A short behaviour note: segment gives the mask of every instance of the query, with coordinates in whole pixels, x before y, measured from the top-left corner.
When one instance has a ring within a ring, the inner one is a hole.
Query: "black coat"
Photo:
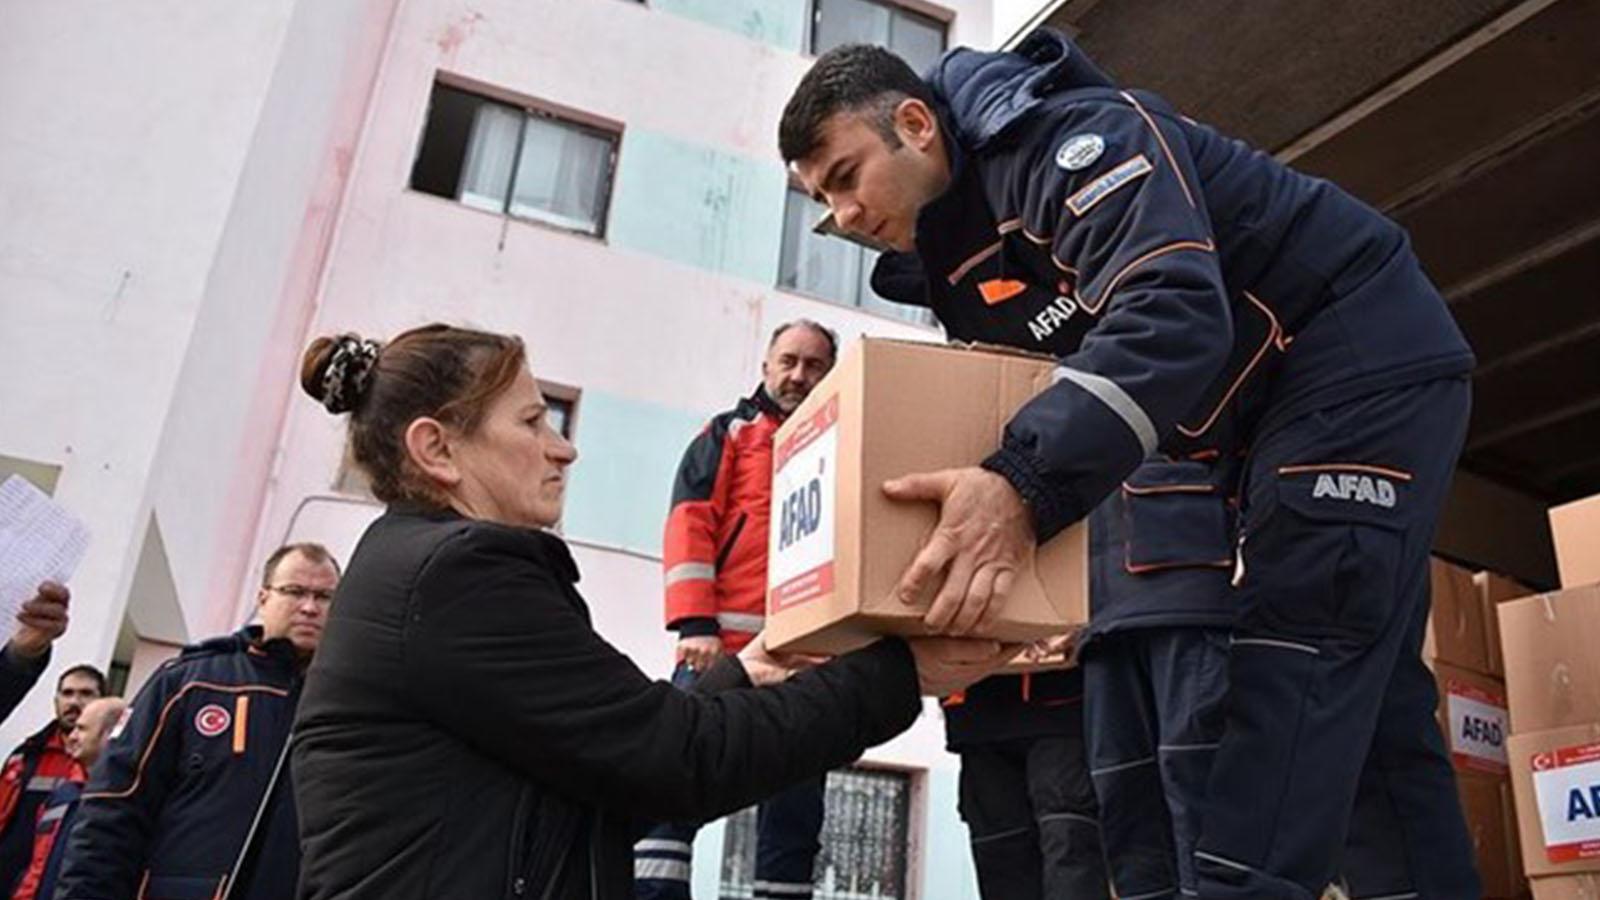
[[[309,674],[293,757],[304,855],[300,895],[306,898],[632,898],[632,842],[644,821],[712,819],[842,764],[910,726],[920,709],[914,665],[904,642],[888,639],[769,689],[746,690],[742,667],[728,659],[705,680],[732,688],[713,695],[684,693],[650,679],[593,631],[586,606],[574,587],[578,573],[563,541],[548,534],[468,520],[448,512],[396,508],[373,523],[360,542],[337,594],[327,632]]]

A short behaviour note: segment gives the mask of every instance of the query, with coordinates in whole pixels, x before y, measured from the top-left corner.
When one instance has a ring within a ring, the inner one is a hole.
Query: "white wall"
[[[74,583],[73,625],[56,649],[52,673],[80,660],[107,661],[121,621],[122,606],[144,532],[150,473],[182,360],[293,5],[292,0],[216,5],[167,0],[140,4],[16,3],[0,13],[0,267],[0,453],[63,466],[56,497],[88,522],[95,541]],[[9,745],[49,716],[49,691],[35,691],[0,731],[0,745]]]
[[[595,483],[619,475],[617,448],[650,435],[649,463],[669,470],[695,425],[754,384],[763,336],[775,323],[804,314],[842,332],[935,338],[931,331],[773,289],[784,173],[774,150],[777,115],[808,62],[795,41],[807,0],[738,0],[741,11],[697,0],[635,4],[618,0],[267,0],[231,5],[152,0],[134,7],[111,3],[13,3],[0,7],[0,357],[0,454],[62,467],[55,496],[88,521],[96,542],[74,581],[74,626],[57,647],[56,666],[109,659],[131,589],[161,601],[143,620],[162,639],[198,638],[232,628],[248,616],[252,574],[263,556],[288,536],[324,539],[344,559],[374,509],[329,494],[341,452],[341,425],[298,392],[293,371],[308,334],[353,328],[379,337],[439,317],[525,335],[539,375],[582,387],[591,406],[653,416],[649,432],[630,432],[579,412],[579,440],[590,465],[572,535],[600,630],[655,675],[670,666],[670,636],[661,630],[659,566],[641,540],[615,538],[659,531],[667,478],[633,501]],[[491,216],[406,188],[432,82],[439,71],[623,123],[622,170],[634,179],[612,205],[618,231],[604,242]],[[933,769],[945,791],[950,770],[936,716],[871,758]],[[987,0],[956,0],[951,44],[989,45],[994,31]],[[40,690],[0,733],[0,747],[38,726],[50,702]],[[146,640],[134,653],[136,682],[170,649]],[[654,240],[677,226],[701,241]],[[948,831],[950,809],[930,810]]]

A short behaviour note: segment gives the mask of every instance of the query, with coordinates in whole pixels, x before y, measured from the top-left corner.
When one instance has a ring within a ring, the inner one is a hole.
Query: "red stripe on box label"
[[[775,448],[768,558],[768,615],[775,614],[831,592],[834,586],[835,533],[839,402],[835,395],[802,422]]]
[[[1451,679],[1446,682],[1446,700],[1450,747],[1453,760],[1458,767],[1502,775],[1510,770],[1505,742],[1509,729],[1508,712],[1503,698],[1472,684]]]
[[[1531,760],[1535,793],[1547,856],[1553,864],[1600,857],[1600,743],[1568,747],[1534,755]]]
[[[773,588],[769,595],[768,615],[797,606],[832,592],[834,588],[834,566],[832,561],[801,574]]]

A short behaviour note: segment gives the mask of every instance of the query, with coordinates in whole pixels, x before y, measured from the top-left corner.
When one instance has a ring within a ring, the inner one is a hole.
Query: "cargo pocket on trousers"
[[[1213,467],[1201,461],[1148,461],[1121,486],[1126,528],[1125,571],[1136,575],[1169,569],[1190,567],[1229,568],[1233,562],[1233,517],[1222,490],[1215,484]]]
[[[1358,464],[1313,464],[1280,467],[1276,474],[1276,509],[1249,540],[1247,569],[1250,575],[1252,599],[1269,626],[1295,634],[1370,640],[1386,625],[1395,608],[1408,508],[1410,475],[1397,470]]]

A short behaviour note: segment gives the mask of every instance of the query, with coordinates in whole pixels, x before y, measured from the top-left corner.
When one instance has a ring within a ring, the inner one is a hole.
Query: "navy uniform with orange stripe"
[[[1211,760],[1222,730],[1229,629],[1237,601],[1229,585],[1236,523],[1238,458],[1209,447],[1181,459],[1153,455],[1090,515],[1090,624],[1079,639],[1081,670],[987,680],[946,711],[948,746],[962,755],[962,803],[984,897],[1091,896],[1109,880],[1120,896],[1157,898],[1195,891],[1193,859]],[[949,337],[970,342],[1001,343],[1006,303],[1026,304],[1044,291],[1024,281],[994,279],[939,291],[935,314],[952,316]],[[880,265],[875,283],[884,296],[914,303],[928,298],[920,265],[910,255],[893,254]],[[1063,337],[1045,349],[1062,356],[1072,351]],[[1105,866],[1083,859],[1103,851]],[[970,314],[976,308],[992,312],[988,320]]]
[[[1018,412],[986,467],[1006,477],[1028,504],[1040,541],[1087,515],[1156,452],[1179,461],[1210,449],[1241,464],[1240,540],[1229,653],[1228,717],[1208,782],[1203,837],[1194,855],[1201,897],[1316,897],[1338,869],[1353,808],[1389,810],[1411,871],[1370,873],[1373,892],[1445,898],[1477,895],[1471,848],[1438,730],[1428,723],[1434,690],[1417,657],[1427,605],[1426,557],[1466,426],[1472,354],[1399,226],[1326,181],[1303,175],[1140,92],[1120,90],[1065,37],[1045,28],[1007,52],[951,51],[928,75],[950,154],[952,183],[918,213],[915,242],[933,303],[947,323],[980,322],[1007,345],[1045,349],[1067,342],[1055,383]],[[982,282],[994,304],[959,304],[943,296],[952,288]],[[1013,281],[1050,292],[1005,298]]]
[[[268,799],[268,789],[292,725],[302,681],[293,646],[286,638],[262,642],[260,629],[254,626],[189,647],[151,676],[114,731],[84,790],[56,895],[61,900],[96,900],[137,897],[152,900],[213,900],[227,895],[234,900],[291,900],[295,895],[300,860],[292,789],[285,773]],[[259,809],[263,811],[252,877],[229,893],[227,880],[246,843]]]

